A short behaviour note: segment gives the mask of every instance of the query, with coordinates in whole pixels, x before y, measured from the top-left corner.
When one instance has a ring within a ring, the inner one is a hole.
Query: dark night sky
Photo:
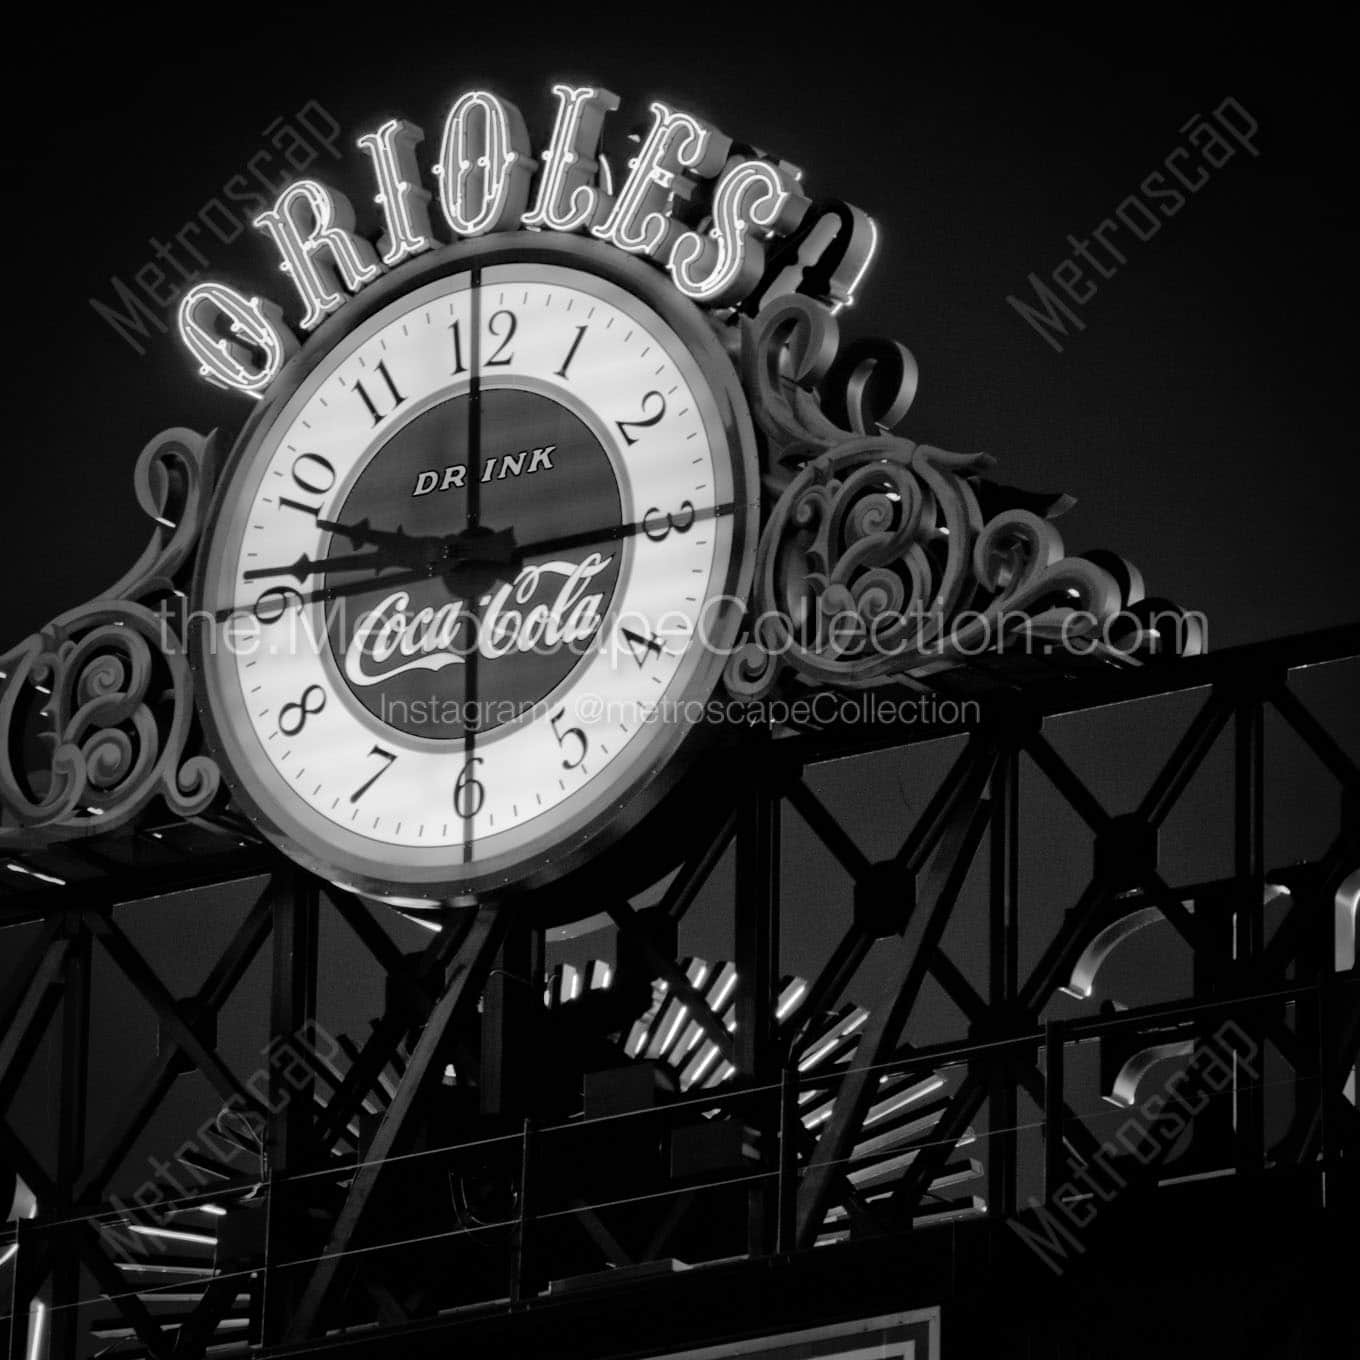
[[[912,347],[922,368],[921,395],[904,428],[913,437],[999,455],[1003,479],[1073,492],[1081,504],[1063,528],[1073,550],[1102,543],[1142,565],[1153,589],[1206,612],[1215,645],[1297,631],[1355,615],[1356,560],[1349,517],[1358,484],[1349,428],[1351,221],[1341,212],[1352,154],[1339,65],[1319,21],[1294,22],[1289,36],[1239,20],[1198,20],[1145,7],[1096,21],[1093,9],[1035,25],[970,10],[849,25],[718,22],[701,13],[663,25],[592,9],[589,23],[514,12],[504,23],[464,5],[442,19],[382,25],[290,11],[194,36],[182,9],[173,23],[96,20],[42,35],[59,49],[60,94],[33,106],[26,81],[13,81],[7,175],[14,198],[8,268],[12,331],[10,461],[0,565],[9,581],[2,626],[14,637],[116,577],[144,540],[128,477],[142,443],[169,424],[236,429],[248,403],[199,382],[172,336],[156,336],[141,357],[90,308],[153,257],[148,238],[168,239],[268,142],[265,126],[316,99],[341,123],[345,145],[395,111],[427,128],[427,156],[449,101],[482,82],[519,103],[537,143],[551,120],[550,83],[565,76],[598,79],[624,98],[609,128],[616,140],[659,96],[804,166],[810,186],[862,205],[883,227],[884,246],[847,331],[891,335]],[[1086,236],[1184,137],[1180,125],[1232,95],[1260,122],[1259,159],[1240,152],[1146,245],[1122,236],[1128,260],[1082,310],[1087,327],[1055,354],[1004,300],[1069,255],[1068,233]],[[208,238],[206,274],[257,288],[296,313],[262,236],[248,229],[229,247]],[[359,152],[312,167],[373,212]]]
[[[6,82],[10,435],[0,511],[1,632],[9,642],[118,577],[146,540],[129,479],[138,450],[158,429],[177,424],[234,432],[249,404],[202,384],[170,334],[137,355],[89,306],[152,259],[149,237],[169,238],[263,146],[270,122],[316,100],[342,125],[345,144],[396,112],[426,128],[425,164],[449,102],[482,83],[518,102],[538,146],[550,123],[554,79],[592,78],[623,96],[609,129],[614,143],[658,96],[803,166],[812,188],[857,203],[881,223],[884,246],[845,332],[889,335],[911,346],[921,366],[921,394],[902,431],[914,438],[999,455],[1002,480],[1075,494],[1080,504],[1061,525],[1069,548],[1114,547],[1142,566],[1151,591],[1205,612],[1216,648],[1355,618],[1357,468],[1351,429],[1354,250],[1349,70],[1326,10],[1271,11],[1286,33],[1241,9],[1206,19],[1151,7],[1088,7],[1054,18],[1001,18],[975,8],[810,11],[810,17],[725,20],[719,7],[656,11],[462,6],[428,10],[226,11],[86,19],[52,8],[28,48],[12,34],[9,59],[29,69]],[[1125,243],[1128,260],[1083,309],[1085,325],[1057,354],[1005,303],[1031,272],[1047,273],[1184,139],[1182,124],[1232,95],[1259,121],[1259,159],[1240,152],[1148,243]],[[209,275],[260,291],[297,313],[263,237],[247,230],[233,245],[209,244]],[[829,772],[824,789],[919,811],[929,779],[877,767]],[[341,162],[324,155],[310,171],[367,205],[366,162],[350,150]],[[1088,747],[1098,788],[1115,789],[1122,760],[1145,766],[1155,753],[1130,736],[1128,752]],[[886,851],[901,832],[890,814],[864,823],[864,843]],[[810,851],[794,848],[789,863],[827,882]],[[1057,845],[1062,829],[1038,810],[1040,836]],[[160,949],[167,962],[191,948],[183,936]]]

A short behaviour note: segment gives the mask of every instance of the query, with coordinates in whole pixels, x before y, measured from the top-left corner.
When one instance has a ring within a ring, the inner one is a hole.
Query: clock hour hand
[[[517,555],[513,529],[493,530],[479,524],[470,524],[465,530],[445,535],[410,535],[400,526],[394,531],[373,529],[366,517],[353,524],[317,519],[319,528],[347,538],[355,547],[363,545],[386,550],[393,560],[401,560],[414,567],[437,564],[441,571],[463,565],[490,566],[514,563]]]
[[[344,572],[362,570],[380,570],[392,567],[412,567],[419,565],[408,556],[379,551],[314,559],[303,554],[294,563],[281,566],[249,569],[243,573],[243,580],[255,580],[289,575],[301,582],[310,576],[331,572]]]
[[[425,536],[409,534],[399,524],[396,530],[374,529],[366,517],[352,524],[321,519],[316,522],[320,529],[345,538],[355,547],[365,546],[385,549],[394,556],[409,559],[413,565],[420,565],[439,549],[444,540],[437,536]]]
[[[347,538],[354,547],[367,546],[379,550],[368,554],[333,555],[323,558],[312,558],[304,554],[294,563],[284,566],[254,569],[244,572],[244,579],[252,580],[278,576],[291,576],[300,581],[323,572],[339,572],[355,570],[378,570],[392,566],[423,567],[442,558],[446,540],[439,537],[428,537],[409,534],[399,525],[395,531],[373,529],[366,517],[353,524],[317,519],[319,529]]]

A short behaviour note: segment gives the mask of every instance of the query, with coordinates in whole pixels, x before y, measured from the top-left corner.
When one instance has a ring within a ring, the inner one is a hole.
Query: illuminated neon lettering
[[[789,244],[797,241],[796,258],[760,291],[757,301],[761,305],[772,298],[789,293],[802,292],[827,304],[833,314],[852,304],[877,251],[878,231],[873,219],[851,204],[836,202],[827,207],[820,206],[805,218],[801,228]]]
[[[382,273],[371,244],[354,234],[354,212],[347,198],[313,180],[298,180],[280,194],[273,209],[255,218],[253,225],[269,234],[282,256],[281,270],[289,275],[307,310],[299,325],[310,330],[346,300],[339,284],[355,293]],[[322,251],[329,253],[329,260],[319,258]]]
[[[875,221],[852,205],[848,205],[855,220],[855,228],[840,265],[833,271],[828,289],[828,296],[833,314],[854,303],[860,286],[872,263],[878,248],[878,229]]]
[[[665,268],[677,291],[698,304],[755,314],[766,301],[785,293],[802,293],[837,311],[853,302],[876,251],[878,230],[867,214],[837,199],[809,200],[797,167],[757,151],[733,156],[731,139],[700,118],[656,101],[625,171],[616,176],[602,149],[605,121],[619,106],[619,96],[597,85],[554,84],[556,110],[539,177],[524,121],[516,105],[483,90],[467,91],[447,110],[435,170],[442,216],[460,240],[517,228],[583,233]],[[250,162],[250,171],[270,193],[240,192],[246,179],[235,176],[224,193],[233,202],[250,201],[256,228],[269,235],[304,306],[299,328],[310,330],[388,269],[439,247],[416,153],[424,138],[419,126],[394,116],[356,140],[371,163],[382,227],[376,247],[355,233],[355,214],[346,196],[308,178],[280,188]],[[271,305],[207,283],[190,291],[180,308],[179,334],[204,374],[217,384],[259,396],[277,374],[296,343]],[[163,271],[149,267],[136,280],[156,300],[172,306],[172,284]],[[217,202],[216,217],[204,225],[225,240],[218,223],[231,220],[229,208]],[[200,230],[193,226],[177,238],[194,261],[208,262],[184,236]],[[124,321],[135,330],[151,312],[138,306]],[[299,166],[292,146],[283,157]],[[125,303],[132,295],[115,281]]]
[[[536,204],[521,218],[525,227],[571,232],[591,228],[608,215],[613,197],[594,186],[597,174],[608,174],[597,157],[605,118],[620,105],[618,96],[604,89],[555,85],[552,90],[558,101],[558,110],[548,148],[543,152]]]
[[[765,161],[734,161],[723,174],[714,193],[711,228],[705,236],[687,230],[677,237],[667,265],[676,288],[695,301],[717,306],[736,304],[754,286],[765,270],[765,253],[760,237],[777,234],[782,235],[796,227],[811,204],[794,190],[795,180],[786,171]]]
[[[595,235],[628,252],[664,260],[683,228],[670,214],[672,199],[689,197],[696,179],[714,177],[725,163],[732,142],[708,124],[659,102],[652,102],[653,124],[636,157],[630,163],[630,172],[607,220],[591,229]]]
[[[524,120],[516,106],[484,91],[472,91],[458,98],[445,121],[439,161],[434,171],[440,178],[440,203],[451,230],[462,238],[515,227],[525,209],[530,181],[537,163],[532,159]]]
[[[247,299],[223,283],[205,282],[193,286],[182,298],[178,311],[178,329],[182,341],[199,362],[201,375],[218,386],[259,396],[277,376],[288,356],[298,348],[296,339],[283,323],[281,311],[275,304],[257,298]],[[227,322],[235,340],[222,337],[200,319],[203,309],[212,309]],[[252,361],[252,350],[264,356],[258,364]]]
[[[359,137],[356,144],[373,159],[379,190],[374,202],[382,209],[386,231],[377,244],[384,264],[391,266],[433,247],[428,211],[429,192],[420,186],[420,177],[413,150],[424,138],[423,130],[406,120],[391,119],[373,132]]]

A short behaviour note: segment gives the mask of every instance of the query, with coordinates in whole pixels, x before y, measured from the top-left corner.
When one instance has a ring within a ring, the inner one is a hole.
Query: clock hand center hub
[[[496,529],[476,523],[443,539],[437,557],[429,563],[430,575],[443,577],[448,583],[460,586],[475,583],[482,588],[514,581],[520,569],[523,559],[512,528]]]

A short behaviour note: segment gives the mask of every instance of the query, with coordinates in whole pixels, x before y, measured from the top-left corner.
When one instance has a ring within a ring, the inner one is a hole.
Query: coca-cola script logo
[[[469,609],[466,600],[452,600],[437,609],[427,606],[414,611],[407,590],[396,591],[359,619],[344,656],[343,674],[354,685],[369,687],[412,670],[436,671],[461,663],[474,651],[483,662],[494,662],[511,655],[537,654],[549,657],[566,648],[581,656],[594,637],[602,621],[606,596],[590,589],[590,582],[608,569],[614,558],[592,553],[582,562],[552,561],[523,567],[513,582],[504,584],[490,596],[483,612]]]
[[[354,699],[390,728],[430,740],[462,740],[475,703],[479,733],[486,734],[548,697],[593,650],[616,590],[623,551],[616,543],[507,565],[504,576],[469,592],[457,574],[386,584],[380,572],[370,590],[346,597],[327,625],[336,667]],[[536,393],[492,388],[482,394],[482,467],[492,466],[500,450],[553,449],[534,476],[479,477],[480,525],[495,532],[511,532],[521,547],[599,526],[603,531],[621,522],[620,494],[607,454],[585,424],[560,404]],[[466,478],[450,478],[439,494],[411,497],[417,478],[435,466],[463,468],[468,462],[468,402],[460,396],[420,414],[377,451],[347,496],[338,520],[424,535],[455,535],[467,527]],[[337,540],[330,552],[347,552],[349,545]]]

